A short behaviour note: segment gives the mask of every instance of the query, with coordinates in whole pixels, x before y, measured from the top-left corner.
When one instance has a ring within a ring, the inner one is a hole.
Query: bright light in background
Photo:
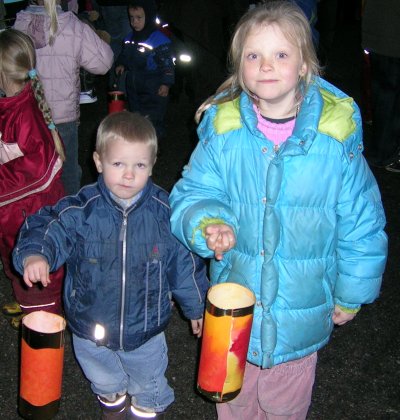
[[[192,59],[190,55],[188,54],[180,54],[179,56],[179,60],[182,62],[187,63],[191,62]]]

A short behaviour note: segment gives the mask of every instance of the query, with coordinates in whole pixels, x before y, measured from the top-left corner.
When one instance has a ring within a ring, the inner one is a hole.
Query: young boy
[[[133,31],[125,37],[122,50],[116,61],[115,73],[119,75],[126,71],[126,88],[129,107],[129,111],[136,111],[149,117],[156,129],[159,140],[164,134],[164,116],[167,108],[169,89],[174,82],[174,66],[171,40],[158,29],[156,22],[156,3],[152,0],[131,0],[128,6],[128,12],[131,26]]]
[[[101,123],[98,130],[94,160],[100,176],[97,183],[84,187],[77,195],[64,198],[53,207],[46,207],[27,219],[21,231],[19,240],[14,251],[14,264],[23,275],[27,286],[40,281],[44,287],[49,284],[49,273],[66,263],[67,273],[65,282],[64,301],[66,317],[73,336],[73,344],[76,356],[100,403],[104,419],[146,418],[159,416],[174,401],[174,394],[165,377],[167,365],[167,350],[164,332],[171,314],[170,293],[180,305],[185,316],[191,320],[193,334],[200,338],[205,295],[208,285],[203,262],[184,248],[170,233],[168,194],[153,183],[150,177],[157,153],[157,140],[154,127],[145,117],[125,111],[108,115]],[[124,408],[130,403],[130,410]]]

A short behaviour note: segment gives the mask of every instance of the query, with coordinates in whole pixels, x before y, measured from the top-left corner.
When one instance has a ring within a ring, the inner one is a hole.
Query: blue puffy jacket
[[[207,110],[198,129],[200,141],[183,173],[183,178],[175,185],[170,198],[172,213],[171,223],[173,233],[191,249],[204,257],[212,258],[213,254],[206,246],[203,229],[208,223],[222,222],[233,226],[237,236],[237,246],[225,255],[222,261],[211,261],[211,284],[230,281],[245,285],[255,293],[256,303],[247,361],[260,366],[268,367],[305,356],[317,350],[327,343],[333,327],[332,316],[334,305],[339,304],[351,310],[378,297],[387,254],[387,238],[384,232],[385,217],[377,184],[362,154],[362,125],[359,110],[353,100],[324,80],[315,78],[304,97],[292,136],[275,153],[273,144],[257,128],[257,119],[251,99],[244,93],[235,100],[214,106]]]
[[[139,201],[125,211],[112,200],[100,175],[98,183],[85,187],[75,196],[70,196],[60,200],[56,206],[42,208],[40,212],[27,218],[14,251],[14,264],[19,271],[23,272],[23,261],[26,256],[34,254],[44,255],[49,263],[52,272],[66,262],[67,271],[64,290],[64,306],[69,327],[74,333],[83,338],[95,341],[94,332],[97,324],[104,328],[105,336],[100,343],[114,350],[121,349],[128,351],[133,350],[166,328],[171,313],[170,292],[177,301],[187,319],[198,319],[203,316],[204,298],[208,285],[203,261],[186,250],[171,233],[169,220],[170,212],[167,193],[149,180]]]

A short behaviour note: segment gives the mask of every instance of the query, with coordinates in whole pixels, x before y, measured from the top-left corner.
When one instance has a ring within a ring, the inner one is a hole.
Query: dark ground
[[[350,419],[389,420],[400,419],[400,378],[399,301],[400,297],[399,268],[400,243],[399,236],[399,175],[379,169],[373,170],[380,186],[388,220],[387,231],[390,241],[389,257],[380,298],[373,304],[365,306],[352,323],[336,329],[328,346],[319,352],[319,359],[312,403],[308,420],[345,420]],[[167,413],[167,419],[216,420],[214,404],[203,399],[195,390],[198,343],[189,332],[188,324],[175,312],[167,332],[170,362],[168,376],[176,394],[176,401]],[[176,180],[194,145],[192,116],[194,108],[183,94],[177,102],[171,103],[167,118],[167,137],[161,145],[161,152],[155,169],[154,180],[169,191]],[[334,46],[329,56],[326,78],[360,102],[360,58],[358,21],[343,22],[336,34]],[[60,411],[55,419],[73,420],[78,419],[92,420],[99,418],[99,411],[96,400],[74,359],[67,334],[64,369],[63,388]],[[0,419],[12,420],[20,418],[17,413],[19,340],[18,333],[10,328],[7,318],[0,316],[1,341],[0,346]],[[81,161],[84,171],[84,183],[90,182],[93,178],[91,159],[95,129],[106,112],[105,78],[98,78],[99,101],[95,104],[81,106]],[[0,306],[10,299],[10,283],[2,276],[0,283]],[[365,126],[366,144],[370,133],[370,126]]]

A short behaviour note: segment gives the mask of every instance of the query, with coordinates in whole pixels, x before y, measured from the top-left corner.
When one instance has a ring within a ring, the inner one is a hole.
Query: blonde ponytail
[[[58,20],[56,6],[57,8],[57,0],[44,0],[44,6],[46,11],[50,18],[49,39],[49,44],[53,46],[55,39],[57,35],[58,27]]]

